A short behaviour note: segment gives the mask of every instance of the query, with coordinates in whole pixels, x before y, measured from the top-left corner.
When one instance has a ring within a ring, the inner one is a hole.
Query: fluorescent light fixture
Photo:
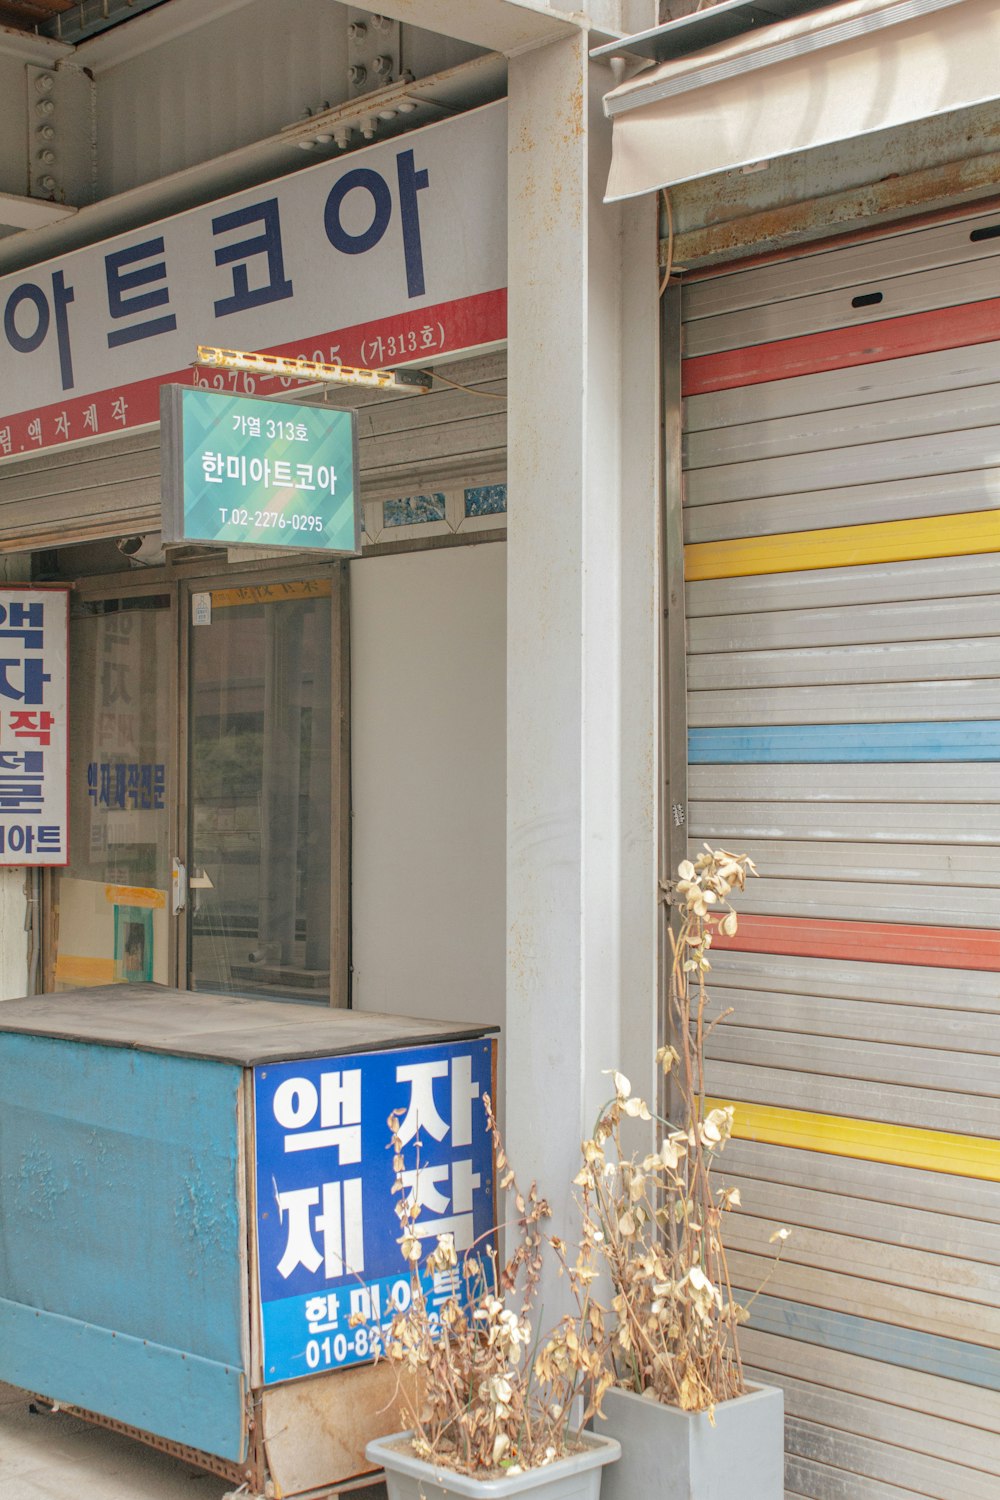
[[[433,387],[433,373],[427,370],[375,369],[329,364],[299,357],[294,358],[224,349],[208,346],[198,346],[195,364],[211,368],[235,370],[299,380],[313,384],[344,385],[365,388],[425,393]]]

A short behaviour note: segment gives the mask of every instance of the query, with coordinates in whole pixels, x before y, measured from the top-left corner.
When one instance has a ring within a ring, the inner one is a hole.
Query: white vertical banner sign
[[[0,585],[0,866],[64,866],[68,861],[68,640],[69,590]]]

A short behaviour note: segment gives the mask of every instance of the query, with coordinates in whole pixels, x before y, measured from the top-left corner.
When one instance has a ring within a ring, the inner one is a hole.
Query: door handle
[[[186,866],[175,856],[172,860],[171,882],[172,890],[172,914],[175,916],[185,909],[187,903],[188,887],[188,880]]]

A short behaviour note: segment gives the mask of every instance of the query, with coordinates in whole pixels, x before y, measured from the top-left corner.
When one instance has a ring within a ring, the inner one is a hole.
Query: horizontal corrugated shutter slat
[[[935,1078],[936,1092],[950,1091],[957,1096],[980,1096],[987,1102],[982,1106],[984,1127],[992,1122],[1000,1126],[1000,1102],[995,1099],[997,1040],[993,1037],[989,1052],[949,1051],[933,1045],[935,1034],[926,1020],[919,1029],[915,1028],[909,1045],[868,1038],[860,1048],[855,1038],[786,1031],[780,1038],[780,1050],[776,1052],[774,1032],[746,1025],[723,1025],[710,1037],[706,1050],[710,1060],[765,1067],[773,1063],[801,1075],[821,1075],[889,1086],[924,1087],[929,1076]]]
[[[888,922],[895,920],[958,927],[1000,927],[1000,903],[996,889],[976,890],[972,887],[922,886],[915,883],[905,886],[894,886],[845,881],[786,881],[763,879],[756,884],[741,909],[754,913],[808,917],[819,909],[832,919],[864,921],[877,911],[880,920]]]
[[[924,766],[899,763],[882,765],[828,765],[820,772],[813,766],[800,764],[720,767],[708,765],[691,767],[693,794],[703,800],[834,802],[886,804],[900,802],[1000,804],[1000,766],[949,764],[935,766],[932,776]],[[868,815],[874,823],[878,816],[877,806]]]
[[[832,1243],[836,1236],[824,1237],[830,1252],[822,1264],[782,1261],[780,1294],[784,1300],[805,1303],[831,1312],[848,1314],[895,1328],[911,1330],[971,1347],[970,1370],[985,1378],[995,1377],[1000,1337],[1000,1314],[981,1303],[896,1282],[890,1256],[882,1254],[877,1243],[869,1241],[868,1266],[847,1261],[848,1271],[836,1270],[835,1252],[843,1247]],[[728,1259],[732,1283],[741,1290],[758,1286],[768,1274],[773,1254],[761,1225],[757,1250],[730,1249]],[[798,1237],[807,1247],[802,1253],[804,1258],[815,1246],[818,1238],[800,1230]],[[775,1294],[775,1281],[771,1281],[768,1292]]]
[[[777,688],[756,691],[755,710],[758,725],[789,725],[838,724],[850,718],[854,722],[924,722],[931,686],[940,714],[951,722],[978,719],[983,710],[984,693],[992,704],[1000,694],[1000,683],[981,680],[926,683],[856,684],[850,686]],[[696,727],[740,726],[746,723],[742,691],[726,689],[691,693],[689,699],[689,723]],[[967,832],[958,827],[955,837],[962,842]]]
[[[961,1468],[912,1448],[904,1449],[895,1444],[888,1452],[881,1442],[872,1442],[868,1437],[843,1434],[837,1440],[834,1454],[829,1422],[834,1414],[841,1415],[843,1408],[828,1401],[814,1406],[817,1421],[802,1420],[794,1414],[786,1419],[786,1444],[788,1455],[825,1462],[835,1455],[839,1462],[849,1462],[857,1479],[859,1497],[864,1492],[860,1487],[871,1481],[887,1484],[890,1494],[898,1493],[901,1485],[909,1486],[913,1493],[939,1500],[949,1500],[960,1494],[963,1500],[992,1500],[996,1484],[989,1475],[970,1471],[964,1463]]]
[[[722,539],[775,535],[822,528],[833,518],[838,526],[854,526],[923,518],[932,503],[938,515],[969,513],[982,505],[984,498],[1000,492],[1000,469],[979,469],[966,474],[932,475],[853,487],[796,494],[758,497],[716,504],[693,505],[685,514],[684,541],[694,543]],[[845,591],[861,570],[843,567],[841,585]]]
[[[869,1297],[888,1310],[892,1293],[899,1293],[899,1307],[907,1306],[907,1293],[931,1298],[948,1336],[961,1338],[970,1337],[966,1321],[971,1318],[980,1324],[981,1342],[988,1343],[997,1338],[1000,1320],[996,1305],[998,1274],[997,1265],[948,1254],[941,1247],[925,1250],[889,1242],[874,1234],[851,1235],[842,1222],[839,1227],[807,1224],[804,1214],[792,1211],[778,1222],[793,1224],[800,1259],[809,1261],[809,1276],[818,1271],[828,1277],[830,1287],[846,1287],[851,1278],[873,1285],[857,1297]],[[768,1242],[776,1221],[773,1217],[740,1213],[735,1227],[730,1231],[734,1253],[767,1260],[772,1253]],[[966,1304],[981,1304],[981,1312],[972,1312]],[[734,1275],[740,1275],[738,1261],[731,1268]]]
[[[1000,679],[1000,644],[994,637],[936,641],[894,642],[865,645],[779,651],[751,650],[725,655],[692,655],[690,681],[694,690],[740,686],[747,689],[788,684],[805,685],[870,683],[963,678]],[[995,698],[984,704],[984,712],[991,715],[998,706]]]
[[[867,1423],[881,1423],[897,1412],[902,1427],[907,1411],[919,1418],[933,1417],[950,1426],[949,1439],[965,1442],[967,1459],[982,1466],[995,1460],[996,1446],[1000,1441],[1000,1393],[858,1355],[833,1346],[825,1347],[748,1328],[744,1335],[747,1358],[754,1367],[812,1383],[819,1389],[856,1395],[870,1405]],[[885,1413],[877,1408],[881,1402],[892,1402]]]
[[[713,954],[712,1016],[731,1009],[708,1039],[707,1090],[737,1111],[722,1176],[741,1190],[742,1208],[726,1217],[734,1285],[749,1294],[771,1270],[773,1227],[793,1229],[744,1335],[744,1357],[754,1377],[784,1383],[789,1416],[786,1493],[824,1500],[984,1499],[1000,1492],[1000,1326],[996,1322],[1000,1245],[1000,589],[1000,334],[1000,221],[994,212],[700,279],[684,289],[685,414],[690,840],[747,849],[762,871],[740,900],[740,930]]]
[[[874,1033],[888,1043],[914,1046],[921,1034],[929,1034],[947,1046],[948,1057],[965,1053],[977,1058],[985,1052],[990,1057],[1000,1056],[1000,1039],[988,1035],[984,1040],[981,1020],[977,1013],[918,1007],[901,1004],[885,1004],[873,999],[844,1000],[827,997],[737,990],[715,982],[712,993],[718,1008],[734,1007],[736,1013],[728,1031],[740,1031],[745,1027],[771,1032],[786,1031],[800,1035],[830,1036],[867,1044]],[[733,1039],[731,1047],[741,1046],[741,1041]]]
[[[817,1382],[786,1377],[786,1411],[791,1418],[820,1423],[857,1436],[888,1444],[894,1451],[887,1456],[894,1463],[907,1447],[918,1450],[945,1465],[966,1465],[971,1459],[984,1458],[996,1466],[1000,1441],[987,1434],[978,1434],[967,1426],[948,1421],[926,1412],[911,1413],[882,1401],[868,1401],[863,1396],[831,1390]],[[944,1491],[944,1500],[951,1500],[958,1495],[995,1495],[995,1485],[990,1474],[973,1474],[972,1481],[978,1488],[966,1491],[964,1485],[969,1471],[943,1468],[933,1471],[954,1488]],[[752,1377],[767,1378],[751,1366],[747,1371]]]
[[[837,1244],[826,1236],[844,1234],[856,1245],[873,1241],[921,1253],[924,1257],[942,1255],[954,1262],[961,1286],[967,1285],[968,1263],[988,1265],[992,1270],[991,1289],[982,1295],[996,1297],[996,1273],[1000,1263],[1000,1233],[994,1224],[866,1199],[850,1194],[822,1191],[796,1184],[771,1184],[751,1176],[742,1176],[727,1167],[726,1182],[739,1188],[742,1196],[755,1204],[757,1224],[764,1224],[770,1234],[775,1223],[824,1232],[818,1243],[820,1251]],[[941,1269],[936,1263],[929,1267],[931,1284],[939,1284]],[[734,1231],[737,1241],[743,1242],[743,1228],[738,1225]],[[928,1274],[927,1262],[919,1262],[920,1275]]]
[[[865,599],[884,603],[995,593],[996,566],[993,554],[907,560],[853,568],[811,569],[801,572],[733,577],[722,582],[714,580],[687,584],[689,618],[725,612],[731,608],[740,613],[838,604],[852,608]]]
[[[802,1191],[822,1193],[852,1206],[844,1211],[854,1213],[859,1222],[866,1211],[875,1223],[883,1210],[887,1214],[897,1208],[927,1220],[927,1235],[936,1243],[938,1221],[960,1222],[971,1226],[969,1249],[971,1259],[979,1258],[979,1246],[989,1234],[989,1243],[995,1244],[1000,1215],[1000,1184],[945,1173],[879,1162],[877,1171],[859,1172],[855,1160],[826,1152],[797,1149],[736,1138],[727,1146],[725,1176],[781,1185],[791,1193]]]
[[[830,1074],[810,1074],[784,1068],[713,1060],[707,1066],[707,1087],[713,1097],[744,1099],[749,1103],[770,1104],[792,1110],[819,1113],[934,1131],[951,1132],[994,1140],[1000,1132],[1000,1109],[984,1107],[983,1096],[887,1083],[873,1085],[872,1079]],[[780,1044],[773,1041],[772,1055],[776,1060],[781,1054]]]
[[[909,230],[864,240],[854,245],[832,248],[746,270],[734,270],[693,282],[685,291],[685,321],[692,322],[786,299],[799,298],[834,288],[854,288],[878,279],[901,276],[935,267],[947,267],[993,257],[999,252],[996,239],[972,237],[996,226],[996,211],[966,217],[962,222]]]
[[[960,861],[949,861],[949,869],[942,873],[941,852],[933,847],[883,844],[838,843],[821,852],[809,841],[774,841],[767,848],[767,876],[791,879],[833,878],[846,883],[853,881],[918,885],[939,880],[946,874],[956,889],[1000,886],[1000,850],[994,846],[964,850]],[[758,889],[759,882],[755,881],[750,891]]]
[[[842,484],[868,484],[993,466],[1000,448],[1000,425],[993,424],[955,432],[931,432],[905,439],[844,444],[806,454],[793,453],[768,460],[753,459],[691,471],[685,487],[692,504],[728,502],[803,492],[826,486],[833,475]],[[832,516],[826,525],[837,525],[837,518]]]
[[[685,406],[685,426],[689,435],[713,429],[720,431],[748,423],[872,404],[874,383],[871,367],[866,365],[757,384],[722,389],[688,397]],[[957,389],[974,389],[980,382],[994,382],[1000,361],[1000,346],[995,342],[946,349],[894,359],[879,369],[877,384],[879,403],[922,395],[929,391],[951,392]]]
[[[1000,281],[996,271],[1000,249],[994,240],[978,260],[914,271],[899,277],[880,277],[853,286],[795,296],[718,316],[689,322],[685,352],[692,357],[855,326],[864,326],[935,309],[972,303],[996,296]],[[881,301],[856,307],[854,299],[881,295]]]
[[[955,600],[860,603],[849,612],[841,608],[819,608],[763,612],[752,616],[734,612],[692,620],[689,627],[689,650],[693,653],[736,652],[748,649],[751,643],[758,649],[913,642],[1000,634],[1000,612],[992,595]]]
[[[791,836],[827,841],[872,839],[910,840],[914,843],[932,843],[961,849],[965,843],[1000,843],[1000,808],[997,804],[933,802],[918,809],[906,802],[882,808],[875,824],[871,809],[864,804],[819,804],[809,801],[755,802],[749,807],[737,799],[690,803],[688,820],[692,838],[753,844],[763,867],[767,851],[760,841]]]
[[[886,399],[784,416],[769,415],[703,432],[690,432],[684,447],[688,470],[794,456],[873,441],[880,443],[922,436],[932,423],[938,434],[989,427],[995,420],[1000,400],[1000,387],[995,382],[949,390],[936,390],[903,398]]]
[[[712,957],[713,993],[717,985],[770,995],[810,995],[819,998],[876,1000],[880,1003],[955,1009],[995,1017],[1000,998],[997,976],[990,972],[956,974],[944,968],[907,966],[860,961],[845,963],[837,959],[717,950]],[[995,1198],[1000,1211],[1000,1184]]]

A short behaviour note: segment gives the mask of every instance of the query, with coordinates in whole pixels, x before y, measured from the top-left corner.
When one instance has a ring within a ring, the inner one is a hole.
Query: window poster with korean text
[[[265,1385],[372,1360],[380,1349],[395,1314],[411,1305],[411,1274],[401,1252],[388,1117],[397,1114],[404,1159],[403,1184],[419,1210],[415,1230],[430,1252],[440,1234],[453,1233],[460,1264],[456,1269],[420,1278],[431,1307],[463,1292],[462,1257],[472,1251],[484,1260],[495,1223],[492,1143],[487,1129],[484,1096],[493,1091],[494,1042],[477,1040],[261,1066],[254,1069],[256,1223]]]
[[[64,866],[68,859],[67,777],[68,773],[68,692],[67,688],[68,590],[60,589],[0,586],[0,866]]]
[[[0,277],[0,463],[58,445],[93,440],[159,421],[159,386],[170,382],[258,397],[285,394],[294,384],[286,377],[191,369],[198,344],[368,367],[429,363],[446,355],[499,342],[506,336],[506,105],[500,101],[350,153]]]
[[[226,393],[168,385],[161,388],[161,426],[163,535],[164,541],[294,548],[355,556],[359,550],[362,527],[356,413],[323,405],[279,403]]]

